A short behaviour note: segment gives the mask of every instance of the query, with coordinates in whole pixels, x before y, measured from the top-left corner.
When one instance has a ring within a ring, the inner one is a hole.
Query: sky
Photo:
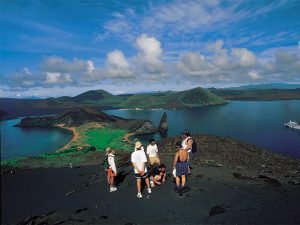
[[[157,0],[153,1],[131,0],[126,1],[106,0],[0,0],[0,97],[41,97],[74,96],[89,90],[103,89],[114,94],[132,93],[174,90],[172,91],[185,90],[196,87],[226,87],[252,84],[281,82],[288,83],[300,83],[300,0],[247,0],[243,1],[203,0]]]

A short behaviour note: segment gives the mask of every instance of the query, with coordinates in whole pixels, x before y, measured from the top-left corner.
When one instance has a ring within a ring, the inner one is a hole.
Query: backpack
[[[192,147],[191,151],[193,152],[191,153],[196,153],[197,151],[197,144],[195,140],[193,139]],[[191,137],[188,139],[187,139],[188,141]]]
[[[102,161],[101,165],[101,169],[102,167],[105,171],[106,170],[109,168],[108,157],[104,157],[106,158]]]

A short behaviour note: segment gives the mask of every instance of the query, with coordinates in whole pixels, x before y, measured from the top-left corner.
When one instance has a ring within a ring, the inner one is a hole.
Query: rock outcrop
[[[107,114],[95,110],[90,108],[85,108],[80,107],[76,108],[73,108],[69,110],[55,116],[33,117],[29,117],[22,119],[20,123],[15,126],[22,127],[49,127],[54,126],[59,124],[63,124],[67,127],[77,127],[84,124],[92,122],[98,122],[116,128],[126,129],[132,132],[143,134],[153,133],[156,131],[155,127],[151,121],[147,120],[139,120],[125,119],[120,117],[107,115]]]
[[[163,132],[163,131],[167,131],[168,130],[167,115],[165,111],[161,119],[159,124],[158,131]]]
[[[113,122],[116,120],[104,113],[96,111],[96,110],[89,108],[85,108],[79,107],[77,108],[73,108],[69,110],[55,116],[35,117],[29,117],[22,119],[20,123],[15,126],[26,127],[46,127],[53,126],[59,124],[65,124],[66,127],[79,126],[86,123],[93,122]]]

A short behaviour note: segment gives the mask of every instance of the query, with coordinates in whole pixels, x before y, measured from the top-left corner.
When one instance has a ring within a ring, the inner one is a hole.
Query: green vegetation
[[[1,166],[16,167],[27,167],[31,168],[46,167],[60,167],[69,166],[70,162],[74,166],[79,165],[85,162],[90,161],[103,156],[103,152],[107,146],[117,150],[124,150],[131,151],[133,147],[128,143],[123,141],[123,137],[128,131],[120,129],[102,128],[92,128],[94,129],[82,130],[84,138],[82,138],[81,143],[83,147],[79,151],[78,149],[79,145],[74,145],[67,149],[42,154],[36,157],[21,157],[14,159],[5,160],[1,160]]]
[[[182,92],[182,93],[179,97],[180,100],[183,104],[191,106],[207,105],[218,104],[224,104],[225,102],[223,98],[219,97],[212,93],[201,88],[196,88],[191,90]]]
[[[120,129],[102,128],[98,128],[100,129],[95,129],[87,131],[84,135],[86,136],[86,141],[85,139],[86,144],[93,146],[94,146],[99,150],[103,150],[107,147],[110,147],[114,149],[119,149],[126,150],[130,151],[132,148],[132,146],[128,144],[129,143],[123,141],[123,137],[126,135],[127,131],[125,130]]]
[[[137,94],[129,96],[125,102],[120,106],[123,108],[179,108],[196,107],[209,105],[222,104],[226,103],[226,101],[220,97],[219,97],[207,90],[206,90],[199,87],[197,88],[186,91],[176,92],[167,92],[144,94]]]

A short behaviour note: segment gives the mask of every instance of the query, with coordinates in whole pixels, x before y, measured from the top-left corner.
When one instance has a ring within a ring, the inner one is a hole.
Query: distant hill
[[[210,91],[219,96],[225,99],[230,100],[243,100],[247,101],[248,100],[252,101],[254,100],[259,101],[263,100],[267,101],[274,100],[300,100],[300,88],[296,88],[298,89],[210,89]]]
[[[182,104],[190,106],[208,105],[223,104],[225,103],[224,99],[218,96],[217,96],[211,92],[202,88],[199,87],[191,90],[180,92],[179,99],[182,103]]]
[[[94,90],[88,91],[74,97],[63,96],[58,98],[36,99],[22,99],[0,98],[0,108],[2,108],[13,117],[35,115],[45,115],[61,113],[67,109],[77,107],[88,107],[97,109],[128,108],[186,108],[204,106],[209,105],[222,104],[226,103],[226,101],[207,90],[203,89],[199,87],[191,90],[176,92],[169,91],[165,92],[119,95],[115,95],[103,90]]]
[[[109,103],[119,103],[121,100],[121,98],[110,93],[104,90],[92,90],[83,93],[72,98],[72,101],[76,102],[89,103],[101,103],[105,102]]]
[[[167,91],[169,92],[162,92],[146,94],[137,94],[129,96],[126,101],[125,101],[120,105],[124,108],[182,108],[197,107],[209,105],[223,104],[227,102],[220,97],[217,96],[209,91],[199,87],[197,88],[185,91],[173,92]]]
[[[260,84],[248,85],[236,87],[223,88],[225,89],[238,90],[256,89],[265,89],[263,90],[270,89],[295,89],[300,88],[300,84],[296,84],[278,83],[268,83],[264,84]]]

